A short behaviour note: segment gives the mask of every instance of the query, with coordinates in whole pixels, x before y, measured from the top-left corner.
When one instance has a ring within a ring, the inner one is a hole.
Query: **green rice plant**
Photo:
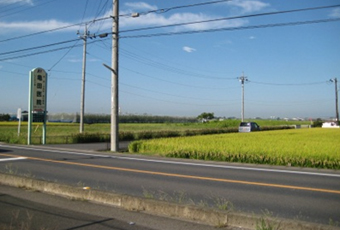
[[[265,164],[304,167],[326,168],[333,169],[340,169],[340,134],[340,130],[336,129],[323,129],[317,128],[315,129],[288,130],[248,133],[237,133],[201,136],[186,137],[166,138],[133,142],[129,147],[129,152],[145,153],[171,157],[195,159],[246,163]]]

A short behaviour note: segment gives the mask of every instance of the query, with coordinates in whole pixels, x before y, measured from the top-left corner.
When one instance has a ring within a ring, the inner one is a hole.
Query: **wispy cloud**
[[[19,3],[20,4],[24,4],[33,5],[33,1],[31,0],[0,0],[0,5],[6,5]]]
[[[184,45],[183,50],[186,52],[191,53],[195,51],[196,51],[196,49],[191,47],[185,46]]]
[[[131,9],[129,10],[156,10],[158,9],[157,6],[153,6],[148,4],[144,2],[133,2],[128,3],[125,3],[125,6],[129,8]]]
[[[175,31],[188,30],[199,30],[219,28],[226,27],[236,27],[244,25],[248,23],[248,21],[244,19],[239,19],[224,21],[219,21],[203,23],[192,23],[193,22],[199,22],[216,19],[219,16],[208,15],[200,13],[199,14],[191,13],[177,13],[173,14],[168,17],[161,15],[152,13],[150,14],[144,15],[138,18],[122,18],[120,21],[120,26],[123,27],[146,26],[162,26],[176,24],[189,23],[193,24],[188,24],[180,26],[171,27],[171,30]]]
[[[186,12],[182,13],[174,13],[169,15],[153,13],[142,15],[138,18],[126,17],[120,17],[120,27],[122,31],[125,28],[156,26],[162,26],[176,24],[196,22],[211,20],[222,17],[223,16],[198,13],[193,13]],[[12,30],[26,32],[34,32],[54,29],[78,23],[79,22],[64,22],[60,20],[50,19],[51,20],[33,21],[17,21],[8,22],[0,21],[0,33],[10,32]],[[239,27],[248,24],[248,19],[234,19],[236,20],[215,21],[204,23],[196,23],[173,27],[167,27],[166,30],[176,31],[191,30],[200,30],[221,28],[230,27]],[[231,6],[237,9],[237,11],[247,12],[258,11],[270,5],[257,0],[235,0],[227,3],[227,6]],[[119,14],[129,14],[135,12],[145,12],[151,10],[158,10],[157,6],[151,5],[144,2],[132,2],[128,3],[125,3],[123,9]],[[101,26],[100,30],[110,29],[112,26],[112,20],[106,20]],[[33,3],[32,0],[0,0],[0,2],[18,2]],[[101,17],[106,17],[112,15],[112,11],[108,11]],[[62,30],[63,32],[68,31],[74,31],[74,27],[71,27],[66,30]],[[96,24],[93,24],[91,29],[96,30]]]
[[[3,29],[12,29],[30,31],[35,31],[50,30],[56,28],[58,28],[70,25],[71,24],[63,22],[56,20],[46,20],[42,21],[30,21],[12,22],[8,23],[4,22],[0,22],[0,28]]]
[[[253,0],[234,0],[229,2],[228,1],[227,5],[232,6],[234,6],[241,9],[242,13],[249,13],[259,11],[269,6],[269,4],[261,1]]]
[[[340,18],[340,8],[336,8],[334,9],[333,9],[329,15],[330,17],[335,18]]]
[[[67,62],[75,63],[79,63],[83,62],[83,59],[81,58],[72,58],[67,60],[69,61]],[[86,61],[89,62],[97,62],[100,60],[93,58],[87,58]]]

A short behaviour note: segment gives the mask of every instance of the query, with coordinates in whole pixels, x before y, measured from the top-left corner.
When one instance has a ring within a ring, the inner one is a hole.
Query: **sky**
[[[283,1],[253,0],[233,0],[229,1],[199,0],[146,1],[119,0],[119,102],[120,114],[140,114],[195,117],[204,112],[213,113],[218,117],[241,117],[242,99],[242,85],[239,78],[244,76],[244,118],[260,117],[265,118],[274,117],[328,118],[335,117],[335,85],[329,79],[340,79],[340,0],[287,0]],[[112,0],[0,0],[0,113],[16,114],[18,108],[28,110],[29,71],[40,66],[47,71],[47,109],[49,114],[62,113],[80,113],[84,34],[85,26],[89,32],[87,40],[85,94],[85,114],[111,114],[111,72],[103,64],[111,65],[112,30]],[[107,37],[98,37],[107,32]],[[131,17],[137,13],[140,17]]]

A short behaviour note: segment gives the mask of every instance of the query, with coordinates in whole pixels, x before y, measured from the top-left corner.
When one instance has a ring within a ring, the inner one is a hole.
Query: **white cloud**
[[[24,4],[33,5],[33,1],[31,0],[0,0],[0,5],[6,5],[19,3],[20,4]]]
[[[190,53],[196,51],[196,49],[186,46],[184,46],[183,49],[184,51]]]
[[[11,30],[20,31],[27,31],[31,32],[38,31],[44,31],[67,26],[71,25],[71,24],[55,20],[47,20],[43,21],[29,21],[9,22],[0,22],[0,31],[3,32]],[[70,27],[71,30],[74,31],[74,28]]]
[[[223,21],[215,21],[204,23],[195,23],[189,24],[192,22],[196,22],[212,20],[220,17],[218,16],[211,16],[200,13],[201,14],[187,13],[177,13],[173,14],[168,17],[161,15],[152,13],[150,14],[144,15],[138,18],[121,18],[120,23],[120,27],[144,26],[161,26],[168,25],[186,23],[190,23],[186,25],[173,27],[169,27],[172,31],[193,30],[199,30],[219,28],[228,27],[235,27],[242,26],[248,23],[248,21],[244,19],[239,19]]]
[[[250,36],[249,39],[252,40],[257,38],[254,36]]]
[[[125,3],[125,7],[126,6],[132,9],[133,10],[157,10],[157,7],[155,6],[150,5],[144,2],[132,2],[130,3]]]
[[[81,58],[72,58],[67,60],[69,61],[67,62],[76,63],[82,63],[83,61],[83,59]],[[100,60],[93,58],[87,58],[86,61],[89,62],[97,62]]]
[[[142,15],[139,18],[125,17],[120,18],[120,28],[124,30],[126,28],[136,27],[161,26],[175,24],[187,23],[211,20],[223,17],[216,15],[209,15],[201,13],[175,13],[168,16],[163,14],[149,13],[150,14]],[[0,34],[7,33],[11,31],[33,32],[40,31],[51,30],[51,29],[63,27],[77,23],[78,22],[66,22],[50,19],[51,20],[35,21],[0,22]],[[196,23],[173,27],[164,28],[176,32],[186,30],[200,30],[243,26],[249,22],[245,19],[234,19],[236,20],[215,21],[204,23]],[[119,12],[121,14],[129,14],[136,11],[133,9],[148,10],[154,10],[158,8],[143,2],[137,2],[133,3],[126,3],[125,6],[130,7],[128,10]],[[251,1],[249,0],[245,1],[235,0],[234,5],[239,5],[243,8],[249,11],[250,10],[258,9],[267,4],[256,1]],[[101,30],[110,29],[112,25],[112,21],[106,20],[103,25],[101,23]],[[69,27],[69,28],[61,30],[62,32],[69,31],[74,31],[76,27]],[[108,11],[102,16],[105,17],[112,15],[112,11]],[[94,24],[91,29],[95,32],[97,24]],[[0,0],[1,1],[20,1],[18,0]],[[20,0],[24,2],[31,2],[31,0]]]
[[[336,8],[334,9],[333,9],[329,15],[330,17],[335,18],[340,18],[340,8]]]
[[[234,0],[227,3],[228,5],[235,6],[241,8],[242,12],[244,13],[248,13],[262,10],[264,8],[270,6],[268,5],[270,4],[255,0]]]

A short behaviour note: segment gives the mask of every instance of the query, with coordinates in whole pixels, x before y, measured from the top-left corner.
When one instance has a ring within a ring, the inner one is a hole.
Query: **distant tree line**
[[[119,115],[119,123],[181,123],[196,122],[197,120],[196,118],[184,117],[161,116],[145,115],[140,115],[129,114],[125,115]],[[48,115],[48,122],[67,122],[80,123],[80,114],[67,114],[63,113],[59,114]],[[84,123],[90,124],[95,123],[110,123],[111,119],[111,114],[84,114]]]
[[[0,114],[0,121],[9,121],[11,117],[9,114]]]

